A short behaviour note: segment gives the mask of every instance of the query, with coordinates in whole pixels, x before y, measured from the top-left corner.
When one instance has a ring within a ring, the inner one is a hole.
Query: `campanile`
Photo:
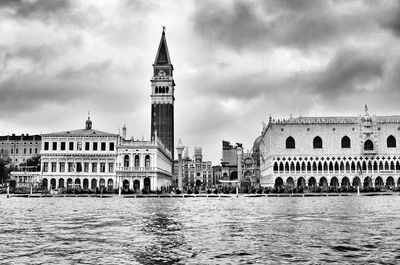
[[[156,135],[172,154],[172,159],[174,159],[174,89],[175,85],[173,77],[173,66],[171,63],[165,35],[165,27],[164,27],[154,64],[153,65],[153,76],[151,80],[152,93],[151,94],[151,139],[154,139],[155,135]]]

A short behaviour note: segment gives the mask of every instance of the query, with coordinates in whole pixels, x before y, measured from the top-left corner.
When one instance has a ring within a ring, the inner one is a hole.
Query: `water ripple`
[[[400,238],[398,221],[400,217],[400,196],[366,197],[355,197],[302,198],[243,198],[221,199],[215,198],[169,199],[143,198],[139,200],[131,199],[113,198],[106,200],[99,198],[10,198],[0,197],[0,243],[0,264],[283,264],[287,263],[300,264],[321,264],[325,263],[342,264],[399,264]]]

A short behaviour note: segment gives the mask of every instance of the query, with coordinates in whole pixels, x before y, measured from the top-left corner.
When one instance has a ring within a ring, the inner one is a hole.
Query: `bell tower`
[[[173,66],[171,63],[165,35],[165,26],[163,30],[157,53],[153,67],[153,76],[151,80],[151,86],[152,90],[151,97],[151,139],[154,140],[156,135],[161,141],[172,154],[172,159],[174,159],[174,89],[175,85],[173,77]]]

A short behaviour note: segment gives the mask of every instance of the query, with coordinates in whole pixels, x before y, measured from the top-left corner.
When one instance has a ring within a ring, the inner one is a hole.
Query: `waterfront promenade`
[[[14,197],[25,198],[33,198],[58,197],[62,198],[67,197],[81,197],[104,198],[111,198],[115,197],[128,198],[222,198],[245,197],[253,198],[258,197],[300,197],[328,197],[351,196],[400,196],[400,193],[394,192],[374,192],[372,193],[359,193],[361,194],[353,193],[305,193],[301,194],[297,193],[263,194],[199,194],[141,194],[129,195],[107,194],[10,194],[10,198]]]

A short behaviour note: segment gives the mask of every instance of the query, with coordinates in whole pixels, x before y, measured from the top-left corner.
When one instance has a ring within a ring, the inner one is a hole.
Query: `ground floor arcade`
[[[348,176],[295,176],[297,177],[289,176],[274,176],[273,179],[274,187],[290,187],[294,188],[301,187],[314,187],[318,186],[323,187],[357,187],[364,188],[373,187],[371,188],[380,187],[392,187],[390,188],[400,187],[400,176],[384,175],[350,175]]]
[[[169,187],[171,184],[171,178],[163,175],[154,174],[156,175],[142,176],[131,176],[127,175],[107,176],[68,176],[64,177],[60,176],[43,176],[41,181],[43,190],[63,190],[104,191],[112,192],[120,188],[123,190],[140,191],[144,189],[147,190],[156,190],[162,187]]]

